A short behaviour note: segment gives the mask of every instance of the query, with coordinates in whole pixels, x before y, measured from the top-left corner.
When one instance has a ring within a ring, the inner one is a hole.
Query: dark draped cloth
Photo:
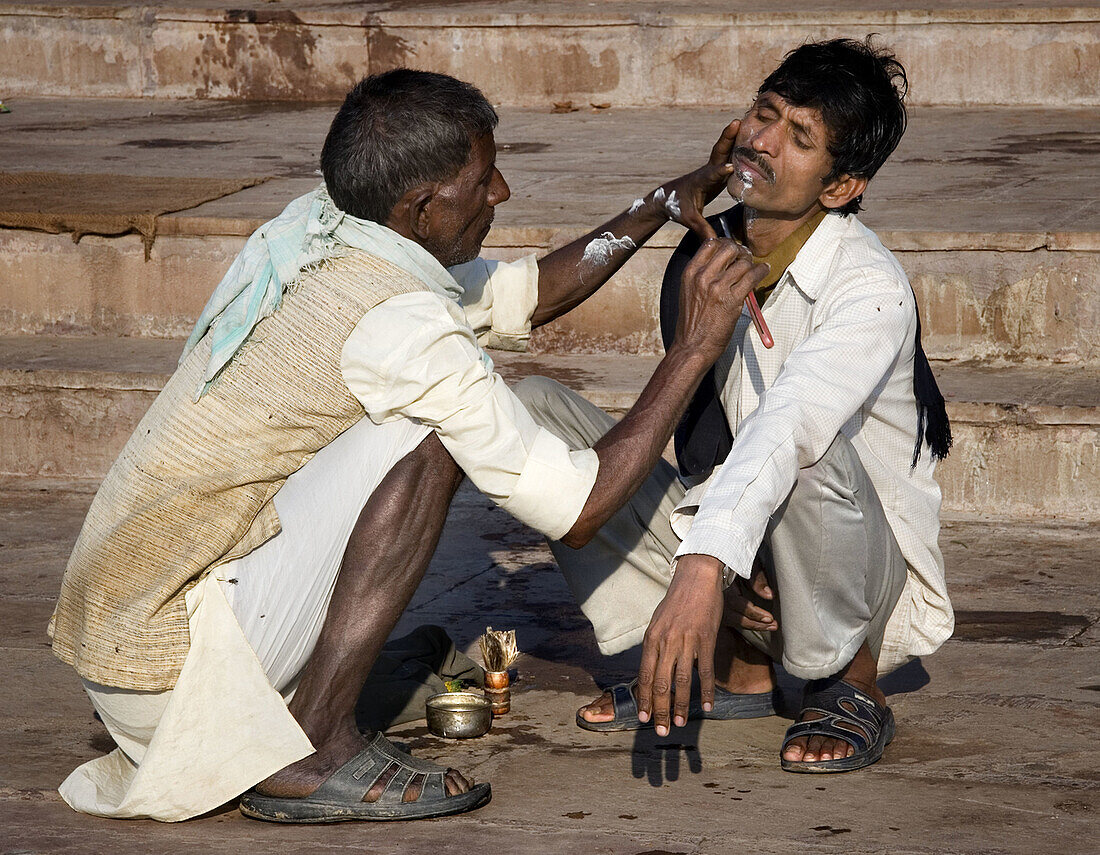
[[[701,382],[674,434],[674,447],[681,474],[687,476],[704,475],[724,461],[732,446],[733,437],[720,400],[713,366]],[[926,442],[934,459],[941,460],[947,456],[952,443],[950,427],[944,401],[921,343],[921,325],[918,311],[916,330],[914,369],[914,391],[918,409],[917,437],[912,463],[915,467]],[[700,246],[699,238],[690,230],[683,238],[670,259],[664,274],[660,300],[660,321],[662,337],[666,350],[672,340],[678,316],[680,286],[684,270]],[[737,206],[707,219],[720,235],[719,217],[731,223],[738,215]]]

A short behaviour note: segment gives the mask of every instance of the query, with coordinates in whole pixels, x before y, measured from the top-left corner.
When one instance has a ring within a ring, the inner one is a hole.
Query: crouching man
[[[707,221],[712,229],[741,241],[771,271],[756,293],[773,346],[769,347],[746,311],[677,433],[677,452],[686,487],[663,462],[629,504],[582,550],[550,544],[607,654],[644,642],[638,680],[616,686],[577,713],[580,727],[600,731],[655,726],[660,735],[692,718],[729,719],[773,714],[776,662],[807,682],[799,715],[780,748],[782,768],[802,772],[841,772],[875,763],[894,734],[894,719],[875,680],[909,659],[936,650],[954,628],[938,539],[940,495],[932,470],[951,444],[946,412],[920,344],[914,293],[896,260],[855,216],[869,181],[897,145],[906,124],[904,69],[890,53],[865,43],[838,40],[799,47],[765,81],[736,131],[728,190],[740,204]],[[593,443],[613,424],[611,418],[562,387],[542,379],[523,383],[517,391],[538,420],[579,449]],[[671,261],[663,302],[674,320],[679,274],[700,243],[692,233]],[[693,666],[697,663],[701,693],[692,701]]]
[[[249,816],[288,822],[418,818],[462,812],[488,802],[490,787],[397,750],[383,736],[356,729],[355,703],[373,662],[426,571],[454,492],[464,476],[506,510],[548,536],[581,546],[651,471],[701,378],[726,347],[745,296],[767,271],[732,241],[710,241],[685,271],[678,333],[635,408],[591,448],[575,450],[535,422],[497,374],[482,344],[521,350],[530,331],[585,299],[670,217],[664,205],[640,205],[540,261],[486,262],[477,255],[509,187],[495,165],[496,113],[476,88],[442,75],[400,69],[366,79],[350,93],[331,126],[320,158],[325,182],[254,233],[207,305],[174,374],[135,431],[95,497],[67,567],[50,629],[55,653],[74,667],[118,749],[73,771],[60,790],[73,808],[101,816],[180,820],[206,812],[245,792],[240,809]],[[726,179],[733,167],[716,157],[710,164],[664,186],[686,198]],[[594,256],[584,248],[613,231],[614,249]]]

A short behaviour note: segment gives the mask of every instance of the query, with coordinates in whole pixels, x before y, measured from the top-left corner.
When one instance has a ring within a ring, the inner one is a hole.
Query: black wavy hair
[[[909,88],[905,70],[891,50],[874,45],[872,35],[863,40],[837,39],[804,44],[788,53],[779,67],[766,78],[757,93],[774,92],[793,106],[815,109],[820,112],[829,134],[828,149],[833,158],[833,167],[825,182],[830,182],[843,175],[871,179],[899,143],[908,122],[904,99]],[[861,209],[862,195],[836,211],[841,214],[854,214]]]
[[[385,223],[397,201],[410,189],[425,182],[446,180],[456,174],[468,161],[473,140],[494,130],[499,118],[478,88],[447,75],[404,68],[400,68],[366,77],[351,90],[333,120],[322,150],[321,167],[329,194],[340,209],[361,219]]]

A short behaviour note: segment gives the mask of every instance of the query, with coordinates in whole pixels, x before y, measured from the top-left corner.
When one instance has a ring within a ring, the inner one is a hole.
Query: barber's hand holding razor
[[[679,297],[679,312],[676,332],[670,350],[675,347],[685,347],[713,362],[727,347],[745,299],[767,274],[769,267],[765,264],[754,264],[748,250],[731,239],[713,238],[703,244],[684,270]]]

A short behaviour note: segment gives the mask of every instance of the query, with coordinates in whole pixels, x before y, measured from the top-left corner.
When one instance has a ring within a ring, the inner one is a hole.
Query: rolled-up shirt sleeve
[[[347,386],[376,424],[402,417],[415,419],[435,430],[441,442],[477,488],[514,516],[551,538],[560,539],[577,520],[596,479],[599,459],[591,449],[571,451],[562,440],[537,425],[480,349],[471,329],[454,321],[440,297],[427,291],[394,296],[365,314],[346,341],[342,354],[342,373]]]
[[[784,501],[797,479],[798,469],[810,466],[823,456],[838,433],[874,393],[912,334],[915,315],[911,292],[894,280],[870,280],[845,290],[846,296],[827,312],[821,325],[791,352],[774,384],[761,394],[757,408],[742,421],[725,464],[680,504],[673,516],[673,525],[682,541],[676,555],[703,554],[717,558],[739,575],[747,579],[770,517]]]
[[[480,258],[447,269],[464,291],[461,300],[468,322],[481,346],[505,351],[526,351],[531,332],[531,318],[538,303],[538,267],[534,254],[511,262],[505,262]]]

